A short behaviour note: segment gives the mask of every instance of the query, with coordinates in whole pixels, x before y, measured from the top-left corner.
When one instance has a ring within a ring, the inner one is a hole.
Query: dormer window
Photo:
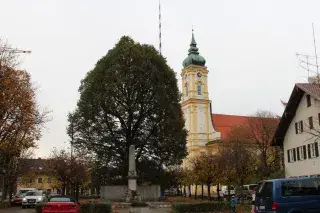
[[[202,86],[200,82],[197,84],[197,91],[198,95],[202,95]]]
[[[310,107],[311,105],[311,99],[310,95],[306,95],[307,103],[307,107]]]

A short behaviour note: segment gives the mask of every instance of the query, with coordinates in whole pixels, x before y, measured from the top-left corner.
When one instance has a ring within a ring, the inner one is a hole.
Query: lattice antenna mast
[[[315,52],[316,64],[316,70],[317,74],[316,72],[317,78],[317,83],[320,83],[319,74],[318,58],[317,55],[316,42],[315,37],[314,24],[312,23],[313,34],[314,48]]]
[[[162,28],[161,23],[161,0],[159,0],[159,51],[161,56],[162,54],[162,33],[161,29],[162,31],[161,26]]]

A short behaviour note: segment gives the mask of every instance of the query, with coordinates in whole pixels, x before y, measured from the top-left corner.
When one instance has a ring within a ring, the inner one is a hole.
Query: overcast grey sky
[[[318,41],[320,45],[320,1],[314,0],[180,0],[162,0],[163,54],[167,59],[170,66],[179,74],[182,67],[181,63],[186,56],[191,38],[192,24],[195,29],[195,35],[201,55],[206,58],[209,71],[209,91],[214,113],[222,113],[246,115],[251,114],[260,109],[270,110],[282,115],[283,108],[280,103],[280,98],[287,100],[295,82],[306,81],[307,72],[299,69],[295,53],[299,52],[313,54],[312,32],[311,23],[314,22]],[[43,131],[43,136],[39,143],[39,148],[36,152],[38,156],[46,157],[53,146],[60,147],[65,146],[68,139],[66,133],[67,113],[75,108],[79,95],[77,91],[81,80],[95,64],[118,40],[123,35],[129,35],[138,42],[151,44],[158,47],[158,0],[67,0],[1,0],[0,25],[0,36],[6,38],[15,47],[32,50],[32,54],[22,57],[24,62],[21,67],[31,73],[33,80],[39,88],[38,98],[41,105],[51,110],[52,121],[48,123]]]

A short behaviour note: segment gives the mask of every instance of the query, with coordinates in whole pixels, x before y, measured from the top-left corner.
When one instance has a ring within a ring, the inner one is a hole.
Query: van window
[[[281,183],[282,189],[282,195],[283,197],[292,196],[297,196],[316,195],[320,195],[320,188],[319,190],[320,184],[320,180],[312,179],[307,179],[303,180],[295,180],[285,181]]]
[[[259,197],[272,197],[273,186],[273,182],[263,182],[259,185],[256,196]]]

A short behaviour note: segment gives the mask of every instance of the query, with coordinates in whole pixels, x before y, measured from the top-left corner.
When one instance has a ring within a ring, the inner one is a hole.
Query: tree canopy
[[[144,169],[144,177],[149,177],[143,167],[152,165],[160,171],[166,166],[180,164],[182,159],[186,156],[186,132],[180,104],[180,96],[174,71],[167,65],[166,61],[153,46],[136,43],[130,37],[124,36],[107,54],[98,61],[94,69],[90,71],[82,81],[79,89],[80,95],[76,110],[69,115],[69,122],[68,133],[73,135],[73,143],[78,148],[86,149],[94,153],[99,161],[100,166],[106,169],[110,175],[107,182],[115,178],[124,181],[128,171],[128,156],[129,146],[134,144],[136,148],[136,156],[138,175]]]

